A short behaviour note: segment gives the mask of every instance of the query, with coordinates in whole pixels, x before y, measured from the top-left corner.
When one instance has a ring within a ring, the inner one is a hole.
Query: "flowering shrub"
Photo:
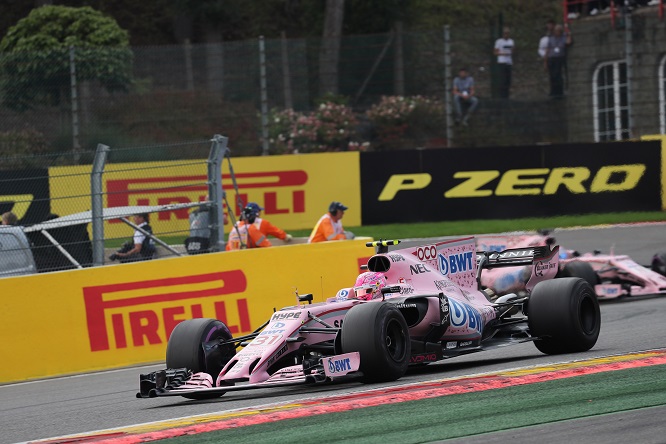
[[[3,153],[0,157],[0,167],[7,168],[19,168],[39,165],[43,160],[38,156],[48,152],[48,144],[44,135],[40,132],[31,128],[20,129],[7,131],[0,131],[0,153]]]
[[[396,149],[406,147],[414,148],[416,144],[424,144],[428,139],[445,136],[445,109],[443,104],[437,99],[421,96],[383,96],[380,103],[373,105],[365,114],[373,126],[376,138],[373,142],[373,147],[378,150],[387,149]]]
[[[297,112],[291,109],[281,111],[273,110],[269,118],[269,140],[272,152],[279,153],[305,153],[356,150],[365,149],[368,145],[354,141],[356,134],[357,119],[350,108],[344,105],[328,102],[320,104],[315,111],[308,113]]]

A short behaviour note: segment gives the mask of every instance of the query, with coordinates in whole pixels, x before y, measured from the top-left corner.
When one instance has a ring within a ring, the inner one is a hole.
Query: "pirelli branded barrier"
[[[269,318],[273,309],[296,304],[295,292],[313,293],[315,303],[335,295],[340,288],[352,286],[360,268],[374,252],[364,244],[371,238],[212,254],[2,279],[3,293],[0,304],[0,354],[2,361],[0,368],[0,383],[163,361],[167,339],[178,321],[195,317],[212,317],[224,320],[234,335],[250,333]]]
[[[277,226],[285,230],[311,228],[326,211],[331,201],[340,201],[350,208],[344,218],[347,226],[361,226],[361,208],[358,152],[347,152],[234,158],[232,162],[241,197],[244,202],[256,202],[265,208],[263,215]],[[189,166],[177,161],[167,162],[147,162],[132,164],[114,164],[110,170],[121,170],[122,174],[106,173],[103,177],[104,207],[112,207],[134,205],[161,205],[203,201],[206,196],[206,171],[202,171],[201,164]],[[52,212],[63,215],[85,211],[90,208],[90,166],[54,167],[49,169]],[[188,228],[188,209],[169,212],[161,212],[150,221],[153,229],[157,233],[176,232]],[[128,234],[127,228],[121,221],[108,221],[105,226],[105,236],[110,237],[122,237]],[[235,205],[235,192],[226,162],[223,166],[223,187],[229,195],[229,201]],[[200,187],[186,186],[194,181],[202,183]],[[237,218],[240,214],[241,208],[234,208]],[[232,224],[228,223],[224,230],[229,231]]]
[[[538,217],[596,212],[649,211],[666,209],[666,200],[662,201],[662,190],[666,189],[666,149],[659,148],[663,135],[643,137],[652,140],[588,144],[412,150],[385,152],[356,152],[250,157],[233,160],[241,197],[245,201],[254,201],[265,207],[264,216],[276,225],[287,230],[311,228],[333,200],[341,201],[349,207],[344,222],[347,227],[373,224],[490,218]],[[0,172],[4,183],[0,202],[8,212],[10,206],[29,223],[41,222],[51,213],[65,215],[87,210],[90,206],[90,166],[50,167],[47,182],[45,171],[29,170]],[[196,202],[206,198],[205,173],[199,166],[180,165],[176,162],[146,162],[133,164],[114,164],[115,169],[122,168],[123,174],[104,174],[105,207]],[[180,210],[156,214],[151,223],[156,233],[187,231],[188,226],[188,210]],[[119,221],[107,221],[105,227],[105,237],[123,238],[128,235],[127,227]],[[232,197],[234,193],[229,175],[223,173],[223,186]],[[202,185],[198,188],[191,186],[192,180]],[[238,216],[241,209],[233,208]]]
[[[666,135],[647,135],[641,137],[641,140],[648,141],[660,141],[662,149],[661,150],[661,179],[662,201],[662,209],[666,211]]]
[[[29,169],[9,171],[0,171],[0,210],[0,214],[11,211],[25,224],[40,222],[46,220],[50,212],[49,200],[50,196],[49,187],[48,170],[44,168],[37,168],[33,169]]]
[[[658,211],[662,209],[662,157],[660,142],[624,142],[535,146],[395,151],[388,153],[370,152],[361,154],[362,224],[375,224],[399,222],[455,220],[492,218],[542,217],[591,213],[634,211]]]

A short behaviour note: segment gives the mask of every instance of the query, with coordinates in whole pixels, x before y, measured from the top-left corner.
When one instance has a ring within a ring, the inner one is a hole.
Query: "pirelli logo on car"
[[[196,202],[204,200],[207,193],[206,176],[162,176],[146,178],[142,177],[107,180],[106,185],[108,196],[108,207],[140,205],[160,205]],[[239,173],[235,175],[240,193],[240,197],[243,202],[254,201],[262,202],[266,214],[271,215],[278,214],[305,213],[305,186],[308,181],[308,173],[303,170],[283,170],[266,172]],[[189,216],[188,208],[169,212],[161,212],[158,216],[159,220],[169,220],[173,218],[187,220]],[[233,191],[233,185],[229,178],[223,176],[223,189]],[[236,214],[240,214],[240,208],[235,208]],[[121,221],[110,221],[117,224]]]
[[[239,296],[247,289],[247,278],[241,269],[206,274],[87,287],[83,288],[86,317],[90,348],[92,352],[160,344],[165,344],[176,325],[186,319],[208,317],[223,320],[233,334],[252,331],[247,299]]]

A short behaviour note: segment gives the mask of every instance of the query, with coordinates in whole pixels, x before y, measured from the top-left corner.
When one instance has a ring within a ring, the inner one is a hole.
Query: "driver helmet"
[[[381,297],[381,289],[385,287],[387,283],[387,279],[383,273],[379,272],[366,272],[359,275],[353,288],[355,298],[361,300],[369,300]]]

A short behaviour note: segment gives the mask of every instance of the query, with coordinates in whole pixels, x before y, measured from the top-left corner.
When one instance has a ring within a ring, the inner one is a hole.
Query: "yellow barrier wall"
[[[647,135],[641,137],[641,140],[660,140],[662,145],[661,164],[661,178],[662,188],[661,192],[662,200],[662,209],[666,211],[666,135]]]
[[[361,226],[360,165],[358,152],[309,154],[232,158],[233,167],[243,201],[259,203],[265,210],[262,216],[284,230],[312,228],[332,201],[340,201],[350,208],[344,216],[344,225]],[[180,161],[119,164],[109,164],[103,177],[104,207],[111,207],[133,205],[158,205],[176,203],[198,202],[204,200],[207,193],[205,163],[193,164]],[[61,216],[91,209],[90,190],[90,166],[54,167],[49,169],[51,202],[51,211]],[[151,225],[155,233],[188,231],[188,210],[159,213],[151,218]],[[110,238],[130,237],[132,232],[122,221],[105,222],[105,237]],[[226,161],[223,165],[223,185],[231,205],[236,205],[234,192]],[[231,224],[225,225],[225,231],[229,231]],[[185,186],[200,182],[200,186]],[[237,217],[241,210],[235,209]]]
[[[315,303],[335,295],[339,288],[353,286],[360,264],[365,264],[374,251],[364,245],[370,238],[354,240],[200,255],[138,263],[2,279],[3,294],[0,300],[0,383],[164,361],[167,339],[177,322],[194,317],[210,317],[224,320],[234,335],[250,333],[268,319],[275,308],[296,304],[295,289],[302,293],[314,293]]]

